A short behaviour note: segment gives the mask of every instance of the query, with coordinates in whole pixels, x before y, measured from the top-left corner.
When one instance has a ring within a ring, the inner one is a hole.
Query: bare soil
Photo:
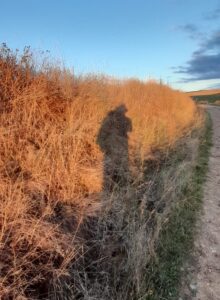
[[[220,300],[220,108],[212,106],[208,106],[208,110],[211,116],[213,124],[213,144],[211,151],[209,162],[209,169],[206,182],[204,189],[203,212],[199,221],[197,229],[198,233],[195,242],[195,249],[193,254],[184,271],[183,286],[181,299],[187,300],[191,299],[200,300]]]

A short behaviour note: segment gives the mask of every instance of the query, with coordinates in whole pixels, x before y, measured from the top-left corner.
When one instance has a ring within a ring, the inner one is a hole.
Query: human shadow
[[[125,185],[129,182],[130,178],[129,165],[128,142],[128,132],[132,132],[132,123],[130,119],[125,115],[127,111],[127,107],[123,104],[110,111],[107,115],[102,122],[101,128],[100,128],[97,139],[97,143],[104,155],[103,168],[103,191],[107,192],[111,192],[116,186],[120,187]]]

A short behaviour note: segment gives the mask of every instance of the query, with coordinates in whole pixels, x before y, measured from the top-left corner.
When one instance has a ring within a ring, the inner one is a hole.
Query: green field
[[[216,93],[218,94],[202,95],[195,95],[191,96],[193,100],[194,100],[201,103],[205,103],[217,105],[220,105],[220,93]]]

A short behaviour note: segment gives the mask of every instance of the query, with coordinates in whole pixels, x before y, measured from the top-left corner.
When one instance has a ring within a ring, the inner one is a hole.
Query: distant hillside
[[[186,93],[192,97],[192,99],[198,102],[207,103],[211,104],[220,105],[220,89],[217,89],[213,90],[203,90]]]
[[[202,90],[187,92],[188,95],[193,96],[198,96],[209,95],[220,94],[220,89],[213,89],[211,90]]]

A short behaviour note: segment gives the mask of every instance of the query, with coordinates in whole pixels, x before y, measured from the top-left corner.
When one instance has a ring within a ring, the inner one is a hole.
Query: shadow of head
[[[114,111],[120,113],[125,114],[128,110],[125,104],[122,104],[117,107],[116,108]]]
[[[100,146],[101,150],[105,151],[106,146],[108,149],[108,142],[113,142],[112,138],[114,137],[115,138],[114,145],[120,140],[116,139],[119,137],[123,138],[128,139],[128,132],[132,132],[132,123],[130,119],[125,115],[128,110],[125,104],[121,104],[113,110],[110,111],[103,120],[97,138],[97,144]]]

